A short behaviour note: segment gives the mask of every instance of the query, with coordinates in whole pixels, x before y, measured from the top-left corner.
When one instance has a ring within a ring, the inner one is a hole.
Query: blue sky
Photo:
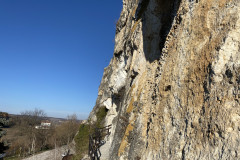
[[[3,111],[16,114],[26,110],[32,110],[36,108],[42,109],[46,112],[48,116],[63,117],[75,113],[81,118],[86,118],[95,104],[98,90],[103,73],[103,69],[108,65],[113,54],[115,30],[115,24],[120,15],[122,7],[122,0],[89,0],[85,1],[81,0],[0,0],[0,110]]]

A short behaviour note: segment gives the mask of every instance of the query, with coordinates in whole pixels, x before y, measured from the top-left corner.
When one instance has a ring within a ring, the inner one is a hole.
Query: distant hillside
[[[68,120],[65,118],[60,118],[50,117],[46,117],[42,120],[48,120],[53,124],[59,124],[66,121]],[[23,115],[13,114],[9,114],[9,117],[14,118],[19,118],[23,117]],[[79,124],[80,123],[84,120],[78,120]],[[0,112],[0,117],[1,115],[1,113],[5,113],[4,112]]]
[[[6,157],[17,158],[24,158],[37,153],[67,145],[72,141],[78,130],[79,126],[82,121],[77,119],[76,115],[70,116],[67,118],[69,119],[51,117],[37,116],[33,114],[31,115],[26,114],[24,115],[9,114],[8,117],[10,121],[10,125],[2,129],[8,133],[4,136],[3,141],[10,147],[6,152]]]

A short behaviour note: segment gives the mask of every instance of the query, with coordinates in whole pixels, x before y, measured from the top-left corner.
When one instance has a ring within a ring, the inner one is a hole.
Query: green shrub
[[[2,154],[6,152],[4,151],[8,149],[8,148],[2,140],[2,136],[6,135],[6,131],[2,130],[2,127],[10,125],[9,124],[9,118],[8,113],[2,112],[0,112],[0,154]]]
[[[99,128],[103,127],[104,120],[107,114],[108,109],[104,107],[100,107],[96,114],[97,119],[96,126]]]
[[[76,146],[77,152],[75,157],[73,158],[76,159],[82,159],[84,155],[88,153],[89,141],[89,135],[92,134],[95,129],[95,128],[99,128],[103,127],[105,117],[106,117],[108,109],[107,109],[104,107],[100,107],[97,112],[96,114],[97,120],[94,124],[82,124],[80,125],[78,134],[75,137]]]
[[[88,150],[89,140],[90,129],[90,125],[86,124],[81,124],[79,128],[79,132],[78,133],[75,137],[76,146],[77,152],[76,159],[77,157],[81,159],[81,157],[82,159],[84,154],[87,154]]]

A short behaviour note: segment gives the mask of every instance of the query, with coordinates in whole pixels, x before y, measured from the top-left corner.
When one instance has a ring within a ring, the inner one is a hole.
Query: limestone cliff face
[[[101,159],[121,159],[142,160],[175,159],[240,159],[240,30],[240,0],[234,0],[123,0],[123,9],[117,25],[115,43],[114,55],[109,65],[105,70],[99,90],[99,95],[94,108],[89,117],[89,121],[96,121],[96,112],[101,107],[106,107],[108,111],[105,121],[105,125],[112,124],[111,134],[105,145],[101,147],[102,155]]]

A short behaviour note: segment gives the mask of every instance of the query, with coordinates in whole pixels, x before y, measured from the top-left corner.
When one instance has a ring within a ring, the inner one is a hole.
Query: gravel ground
[[[55,149],[43,152],[32,156],[24,159],[22,160],[61,160],[62,158],[62,154],[67,151],[67,146],[65,146]],[[70,154],[74,154],[75,153],[73,149],[71,149],[70,152]]]

